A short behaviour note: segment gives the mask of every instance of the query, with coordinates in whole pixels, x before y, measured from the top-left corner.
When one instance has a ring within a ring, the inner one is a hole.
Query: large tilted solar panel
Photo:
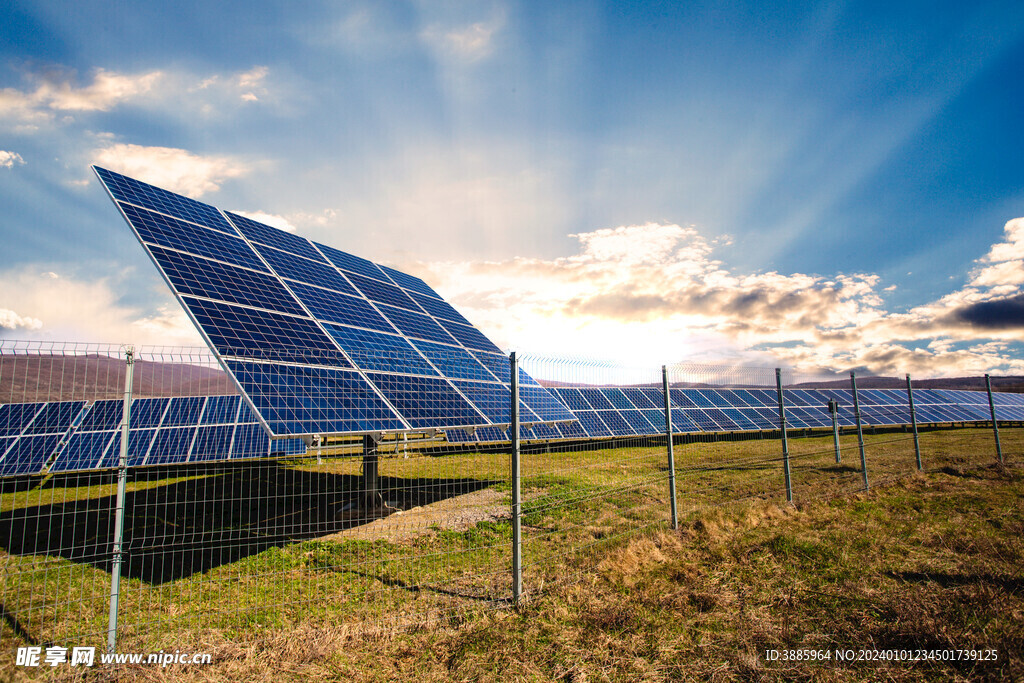
[[[247,397],[271,437],[380,432],[502,425],[509,422],[510,381],[507,357],[421,279],[301,237],[94,166],[105,188],[197,327]],[[521,419],[524,424],[574,420],[573,415],[546,390],[522,372]]]

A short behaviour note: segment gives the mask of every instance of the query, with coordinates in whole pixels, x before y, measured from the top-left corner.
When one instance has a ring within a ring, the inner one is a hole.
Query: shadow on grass
[[[943,588],[979,585],[985,583],[997,586],[1010,593],[1015,593],[1024,587],[1024,579],[1018,576],[1010,577],[1001,577],[988,574],[951,574],[943,572],[887,572],[887,576],[909,583],[934,583]]]
[[[153,482],[148,488],[126,493],[122,575],[157,585],[183,578],[249,557],[270,548],[325,535],[369,523],[383,515],[357,511],[356,501],[362,498],[362,479],[359,475],[322,473],[292,469],[278,463],[194,469],[128,471],[129,482]],[[13,555],[30,556],[39,555],[58,556],[110,572],[117,497],[107,496],[17,509],[0,514],[0,539],[9,539],[4,550]],[[404,509],[427,504],[486,488],[498,482],[474,479],[405,479],[381,477],[378,484],[385,500]],[[51,480],[46,487],[110,484],[111,475],[100,475],[88,480],[77,474],[69,483]],[[197,478],[160,485],[160,478],[203,475]]]

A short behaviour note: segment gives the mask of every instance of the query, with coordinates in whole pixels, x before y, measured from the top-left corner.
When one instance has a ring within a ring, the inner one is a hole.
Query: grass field
[[[670,530],[665,448],[640,442],[616,448],[523,455],[524,605],[511,609],[508,457],[500,453],[387,459],[381,465],[385,494],[406,511],[369,525],[339,518],[338,510],[358,483],[358,461],[335,460],[140,478],[130,483],[133,550],[126,573],[118,646],[121,652],[210,651],[214,664],[190,669],[120,668],[121,678],[216,680],[607,680],[752,679],[895,680],[1010,679],[1023,676],[1024,608],[1021,585],[1024,480],[1019,469],[995,467],[991,430],[925,432],[920,438],[927,474],[915,473],[912,438],[901,432],[865,436],[872,492],[863,494],[856,435],[842,437],[842,463],[836,465],[831,436],[790,440],[794,504],[786,504],[778,440],[677,444],[675,450],[681,530]],[[70,479],[0,496],[1,534],[64,535],[56,542],[17,545],[2,557],[4,610],[21,621],[4,623],[3,642],[11,647],[29,640],[101,645],[105,638],[110,569],[105,557],[66,552],[106,533],[111,483]],[[888,649],[995,649],[995,662],[844,663],[767,661],[767,650],[824,651]],[[472,499],[479,515],[465,510],[440,523],[416,511]],[[1009,462],[1020,462],[1022,430],[1004,430],[1003,445]],[[21,679],[29,671],[0,662],[0,675]]]

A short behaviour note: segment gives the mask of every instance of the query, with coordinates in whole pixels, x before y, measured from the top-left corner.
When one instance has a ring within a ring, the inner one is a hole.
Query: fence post
[[[518,360],[516,352],[510,354],[511,387],[511,416],[510,433],[511,455],[512,499],[512,533],[513,537],[512,576],[512,584],[513,600],[515,604],[519,604],[522,594],[521,499],[521,477],[519,428],[520,424],[519,407],[519,393]]]
[[[673,433],[669,387],[667,371],[667,366],[662,365],[664,403],[668,462],[672,529],[678,529],[678,513],[676,491],[676,478],[674,458]]]
[[[126,363],[126,373],[124,390],[116,500],[115,521],[113,533],[111,580],[107,642],[108,652],[112,653],[116,652],[117,629],[121,571],[123,548],[122,549],[125,511],[127,460],[130,430],[130,408],[132,400],[133,376],[135,355],[133,347],[127,347],[125,351]]]
[[[869,490],[869,484],[866,460],[865,446],[864,442],[862,424],[862,419],[859,407],[859,399],[856,385],[855,372],[850,373],[852,391],[854,404],[854,409],[862,471],[864,487],[865,492]]]
[[[919,439],[916,412],[910,375],[908,373],[906,377],[909,406],[910,413],[913,432],[917,470],[923,470],[922,460]]]
[[[784,401],[780,367],[776,369],[776,379],[780,419],[781,432],[783,455],[784,473],[787,501],[792,502],[793,498],[788,443]]]
[[[990,374],[985,374],[986,387],[988,395],[992,425],[993,426],[998,462],[1001,466],[1004,463],[999,432],[998,423],[996,416],[990,378]]]

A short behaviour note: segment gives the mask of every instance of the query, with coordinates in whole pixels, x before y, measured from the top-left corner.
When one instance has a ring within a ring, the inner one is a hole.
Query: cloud
[[[236,97],[245,102],[256,102],[267,95],[269,91],[265,83],[270,68],[264,66],[256,66],[248,70],[228,75],[215,75],[204,78],[198,85],[189,89],[192,92],[202,90],[222,92],[231,97]]]
[[[485,263],[448,261],[400,265],[423,276],[499,343],[526,349],[656,363],[678,360],[785,364],[812,373],[835,373],[858,369],[888,374],[946,375],[995,370],[1024,372],[1024,362],[1006,345],[1024,341],[1024,292],[1016,279],[1000,279],[994,274],[1024,270],[1024,220],[1007,222],[1005,241],[992,246],[964,288],[900,314],[885,310],[880,277],[872,273],[810,274],[769,272],[737,273],[713,256],[717,244],[704,238],[695,227],[652,223],[604,229],[574,235],[580,247],[572,255],[554,259],[516,258]]]
[[[1024,294],[1019,294],[1014,296],[1000,299],[996,299],[970,304],[955,311],[955,316],[966,323],[980,329],[1015,329],[1024,328]]]
[[[24,160],[18,153],[2,150],[0,150],[0,167],[5,168],[12,168],[15,164],[20,165],[24,165]]]
[[[42,328],[42,322],[37,318],[22,316],[10,309],[0,308],[0,329],[7,330],[15,330],[20,328],[32,330]]]
[[[122,74],[101,69],[93,71],[91,83],[81,86],[74,83],[72,74],[57,72],[49,72],[38,74],[29,74],[30,87],[24,90],[5,88],[0,91],[0,118],[23,123],[36,123],[52,120],[60,113],[107,111],[122,103],[136,100],[150,93],[164,76],[163,72],[155,71],[139,74]]]
[[[119,292],[124,289],[119,279],[64,277],[37,267],[28,266],[0,271],[0,336],[67,341],[126,343],[150,345],[203,345],[202,339],[179,306],[173,302],[158,306],[155,310],[147,311],[121,303]]]
[[[255,66],[247,70],[231,73],[202,76],[183,71],[157,70],[135,74],[126,74],[100,68],[93,71],[88,82],[79,83],[73,71],[57,69],[25,73],[26,86],[20,89],[11,87],[0,90],[0,122],[18,132],[25,133],[36,131],[43,125],[73,123],[77,114],[107,112],[126,104],[153,108],[165,115],[189,117],[233,114],[240,104],[267,101],[271,93],[266,83],[269,70],[267,66]]]
[[[468,22],[461,16],[443,16],[433,21],[429,19],[419,34],[419,38],[434,54],[438,59],[452,63],[469,64],[485,59],[493,53],[495,46],[495,37],[505,24],[505,13],[500,7],[493,7],[489,18],[481,21]],[[446,14],[445,10],[425,5],[426,14]]]
[[[251,165],[233,157],[212,155],[204,156],[176,148],[117,143],[93,151],[93,162],[102,167],[113,170],[177,193],[196,198],[219,189],[221,183],[228,179],[239,177],[249,172]]]
[[[282,216],[271,214],[261,211],[250,212],[244,211],[234,211],[232,212],[242,216],[264,224],[273,227],[289,232],[295,232],[297,228],[286,218]]]

